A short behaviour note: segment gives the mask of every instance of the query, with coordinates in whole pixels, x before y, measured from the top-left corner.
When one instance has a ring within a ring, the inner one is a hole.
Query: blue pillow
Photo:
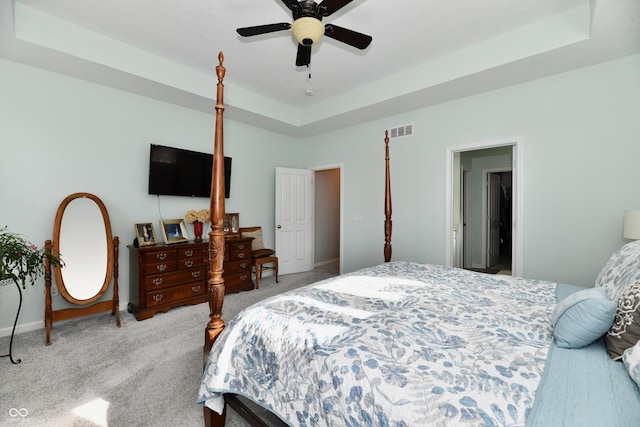
[[[610,328],[615,318],[617,303],[609,299],[606,287],[597,287],[577,291],[556,304],[552,314],[552,322],[554,337],[558,346],[564,348],[580,348],[590,344],[605,334]]]

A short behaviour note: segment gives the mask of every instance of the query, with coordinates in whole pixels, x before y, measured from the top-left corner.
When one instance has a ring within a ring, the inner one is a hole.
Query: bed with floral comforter
[[[476,273],[447,267],[401,262],[391,262],[314,284],[267,299],[243,311],[230,323],[216,342],[209,356],[199,394],[199,402],[220,413],[223,407],[222,393],[234,393],[251,399],[294,426],[378,425],[403,426],[432,425],[523,425],[531,408],[552,339],[550,318],[555,302],[555,283]]]

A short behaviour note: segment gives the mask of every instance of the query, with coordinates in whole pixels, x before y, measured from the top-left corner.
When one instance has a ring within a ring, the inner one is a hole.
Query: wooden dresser
[[[225,253],[223,269],[224,269],[223,277],[225,282],[225,294],[235,292],[246,290],[250,290],[254,288],[251,271],[252,263],[252,254],[251,247],[252,237],[230,237],[225,240]]]
[[[130,301],[128,305],[128,311],[134,314],[137,320],[150,319],[157,311],[165,312],[174,307],[190,304],[199,304],[208,300],[206,286],[209,263],[208,254],[209,242],[203,241],[167,245],[163,244],[141,247],[128,246],[130,258]],[[251,238],[226,238],[225,249],[224,274],[226,293],[236,292],[253,289],[254,285],[251,279]]]
[[[207,301],[206,284],[208,265],[208,242],[184,243],[168,245],[160,245],[140,247],[128,246],[130,255],[130,301],[128,305],[128,311],[134,314],[137,320],[142,320],[150,318],[158,311],[166,311],[176,306],[201,303]]]

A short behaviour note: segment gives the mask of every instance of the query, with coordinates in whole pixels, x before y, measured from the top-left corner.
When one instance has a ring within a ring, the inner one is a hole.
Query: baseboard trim
[[[15,335],[40,329],[45,329],[44,318],[28,323],[24,323],[16,325]],[[10,325],[12,326],[0,329],[0,338],[10,336],[14,325]],[[122,312],[127,309],[128,302],[126,303],[119,303],[119,310],[122,314]],[[60,325],[73,320],[78,319],[76,318],[57,322],[52,326]],[[104,314],[102,313],[97,313],[89,316],[94,316]],[[43,338],[44,341],[44,335]]]
[[[15,333],[16,335],[22,333],[31,331],[39,329],[44,329],[44,319],[41,320],[23,324],[19,324],[16,326]],[[9,327],[0,329],[0,337],[10,336],[13,329],[13,326]]]
[[[319,262],[317,262],[314,264],[314,268],[320,267],[325,265],[330,264],[337,262],[339,262],[339,258],[335,258],[335,259],[328,260]]]

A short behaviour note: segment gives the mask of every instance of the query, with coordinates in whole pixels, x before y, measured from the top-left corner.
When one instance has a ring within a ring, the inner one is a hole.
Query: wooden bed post
[[[215,133],[213,156],[214,154],[210,207],[210,215],[211,229],[209,233],[209,266],[207,286],[209,309],[210,313],[205,332],[204,355],[204,366],[213,343],[224,328],[224,323],[221,318],[225,289],[223,273],[225,238],[223,227],[225,209],[224,202],[224,191],[225,187],[224,176],[223,114],[224,110],[223,98],[224,88],[223,81],[226,70],[223,65],[224,56],[221,51],[218,56],[219,64],[216,68],[216,73],[218,78],[217,89]],[[225,420],[225,413],[219,415],[205,406],[204,411],[205,426],[224,426]]]
[[[392,211],[390,178],[389,153],[389,144],[388,129],[385,132],[385,202],[385,235],[384,256],[385,262],[389,262],[391,260],[392,250],[391,242],[392,228],[392,223],[391,219]]]

